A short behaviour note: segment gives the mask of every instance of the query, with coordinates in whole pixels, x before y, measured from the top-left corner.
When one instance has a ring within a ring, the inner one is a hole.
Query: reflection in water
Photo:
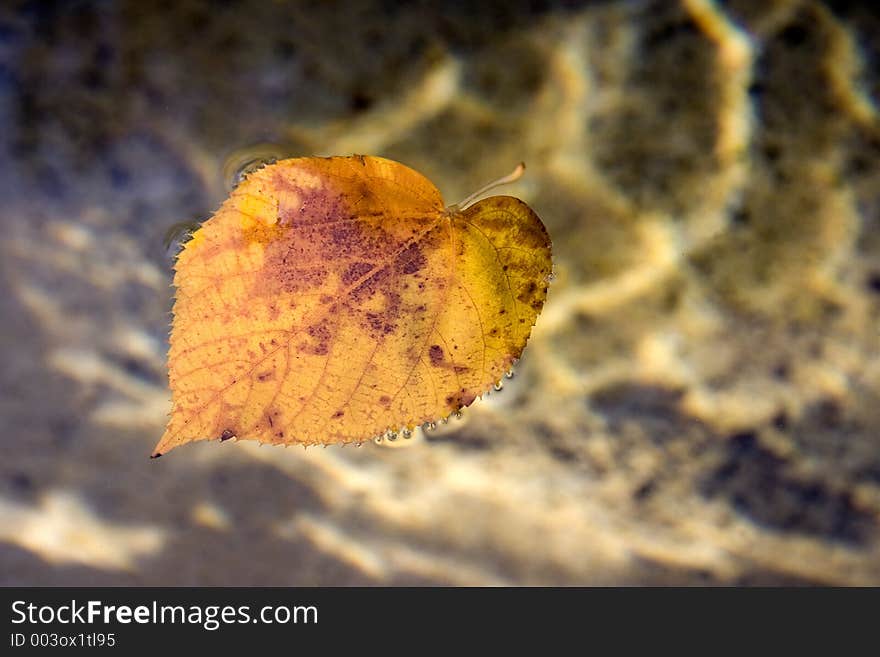
[[[202,222],[196,221],[183,221],[172,225],[166,231],[163,240],[163,244],[167,260],[171,263],[175,261],[185,243],[192,239],[193,233],[200,228]]]
[[[291,156],[282,145],[270,143],[259,143],[239,149],[228,155],[222,166],[222,170],[225,190],[229,192],[236,188],[247,175],[267,165]]]

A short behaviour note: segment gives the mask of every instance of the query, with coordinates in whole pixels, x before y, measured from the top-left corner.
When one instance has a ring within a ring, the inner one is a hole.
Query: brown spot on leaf
[[[438,345],[434,344],[429,347],[429,357],[433,366],[437,367],[441,365],[444,360],[444,353],[442,348]]]
[[[396,267],[399,272],[405,275],[412,275],[422,270],[426,266],[427,261],[421,249],[417,244],[413,243],[404,249],[398,256],[396,260]]]
[[[342,282],[346,287],[350,286],[374,269],[374,265],[367,262],[352,262],[342,274]]]
[[[312,340],[301,343],[301,347],[306,353],[310,353],[316,355],[326,355],[329,351],[329,345],[333,338],[333,334],[331,322],[330,318],[325,318],[306,327],[306,332]]]
[[[384,307],[380,310],[367,312],[363,314],[364,320],[364,327],[370,329],[374,337],[378,338],[392,333],[396,330],[401,313],[401,296],[396,292],[384,288],[378,291],[383,295]]]
[[[537,289],[537,284],[533,281],[529,281],[517,298],[521,302],[526,303],[530,302],[531,299]]]

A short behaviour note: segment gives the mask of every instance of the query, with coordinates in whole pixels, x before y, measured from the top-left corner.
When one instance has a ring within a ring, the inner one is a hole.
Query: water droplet
[[[493,389],[497,392],[503,390],[503,381],[500,380],[494,384]]]
[[[227,157],[222,168],[225,191],[230,192],[234,189],[251,173],[289,155],[281,145],[272,143],[261,143],[236,150]]]
[[[401,433],[402,437],[405,439],[410,439],[412,436],[412,432],[409,428],[404,428]]]

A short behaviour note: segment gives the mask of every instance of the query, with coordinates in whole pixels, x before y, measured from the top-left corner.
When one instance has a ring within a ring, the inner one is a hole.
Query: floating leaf
[[[538,216],[523,201],[507,196],[490,197],[463,209],[445,206],[436,187],[422,175],[396,162],[373,156],[286,159],[251,173],[183,247],[176,264],[176,297],[168,365],[173,406],[166,432],[155,449],[154,457],[194,440],[240,438],[275,444],[326,444],[364,441],[388,431],[408,430],[462,409],[495,385],[521,354],[545,299],[551,267],[550,240]]]

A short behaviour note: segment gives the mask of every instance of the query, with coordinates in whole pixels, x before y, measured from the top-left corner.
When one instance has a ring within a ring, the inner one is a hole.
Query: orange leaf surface
[[[446,208],[436,187],[418,172],[395,162],[373,156],[286,159],[252,173],[185,245],[178,258],[174,283],[177,289],[168,363],[173,405],[167,429],[154,451],[155,457],[192,440],[237,438],[276,444],[327,444],[365,441],[390,429],[410,428],[443,417],[473,402],[503,376],[522,352],[545,299],[551,267],[551,243],[540,218],[523,202],[508,196],[489,197],[465,209]]]

